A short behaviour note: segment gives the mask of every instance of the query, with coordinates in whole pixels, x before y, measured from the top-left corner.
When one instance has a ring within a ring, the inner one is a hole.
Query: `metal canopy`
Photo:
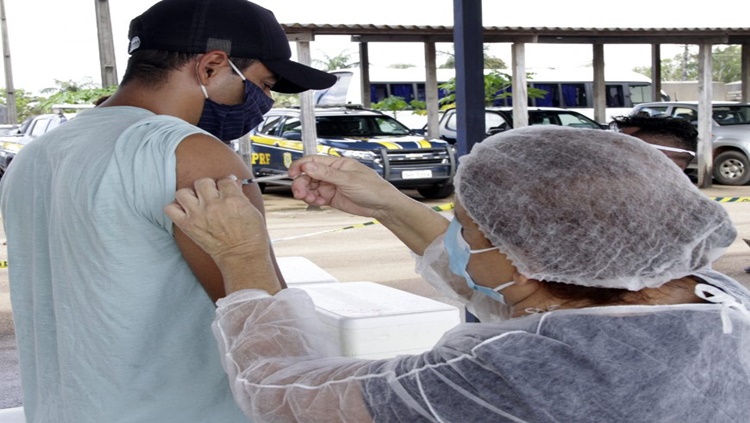
[[[443,42],[456,44],[456,62],[457,74],[475,73],[481,66],[471,59],[483,43],[512,43],[514,92],[522,92],[525,87],[525,44],[532,43],[561,44],[588,44],[593,46],[594,84],[594,117],[598,120],[604,116],[604,44],[648,44],[652,45],[653,94],[655,99],[661,89],[660,44],[691,44],[699,46],[699,84],[700,102],[698,162],[699,167],[698,184],[701,188],[711,186],[712,151],[710,144],[711,139],[709,110],[712,96],[711,71],[711,49],[712,45],[733,44],[742,45],[742,101],[750,101],[750,28],[595,28],[527,27],[482,27],[478,38],[475,33],[481,22],[481,7],[468,0],[454,0],[454,21],[457,27],[445,26],[379,25],[367,24],[281,24],[291,41],[312,40],[317,35],[350,35],[353,42],[360,43],[360,66],[364,68],[362,92],[364,99],[369,91],[369,82],[366,77],[369,60],[367,53],[367,42],[420,42],[425,44],[427,83],[435,85],[434,43]],[[457,77],[457,88],[466,90],[462,100],[473,104],[456,104],[463,116],[483,116],[482,109],[470,101],[482,93],[480,89],[471,85],[471,81],[462,81]],[[457,142],[459,153],[469,152],[477,135],[469,136],[470,128],[460,121]],[[436,106],[428,104],[428,131],[431,136],[437,127]],[[525,102],[514,102],[514,116],[526,116],[527,108]],[[473,121],[471,126],[484,127],[483,122]],[[518,123],[522,127],[525,123],[521,118]],[[367,99],[365,106],[370,107]]]
[[[750,28],[604,28],[518,27],[501,27],[491,26],[483,28],[483,38],[485,43],[508,42],[578,44],[750,44]],[[288,35],[298,34],[329,35],[351,35],[354,42],[440,42],[453,43],[454,28],[450,26],[424,26],[356,24],[349,25],[292,23],[281,25]]]

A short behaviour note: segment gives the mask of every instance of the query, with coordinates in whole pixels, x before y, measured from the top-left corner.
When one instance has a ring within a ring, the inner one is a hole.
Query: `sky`
[[[31,92],[56,86],[55,81],[101,82],[95,13],[95,0],[4,0],[8,33],[9,50],[12,66],[13,86]],[[605,2],[601,0],[537,0],[529,1],[501,0],[482,0],[483,26],[556,27],[603,28],[607,27],[682,28],[750,27],[750,20],[746,13],[746,0],[729,0],[721,3],[721,8],[705,6],[676,7],[668,2],[633,0],[625,2]],[[261,5],[272,10],[280,23],[415,25],[453,25],[453,0],[255,0]],[[526,44],[526,66],[531,68],[587,65],[592,59],[591,45]],[[157,0],[109,0],[113,32],[118,80],[123,75],[127,60],[127,33],[130,20],[154,4]],[[369,43],[371,65],[411,64],[424,67],[424,51],[420,43]],[[613,66],[631,68],[650,65],[650,45],[605,45],[605,62],[607,67]],[[358,46],[350,41],[348,36],[318,36],[311,46],[312,57],[317,60],[350,52],[356,63]],[[492,44],[489,53],[502,59],[510,66],[510,44]],[[663,45],[661,58],[670,58],[680,53],[685,46]],[[5,68],[0,66],[0,87],[6,87]],[[452,51],[451,44],[437,44],[437,51]],[[438,54],[438,65],[448,57]]]

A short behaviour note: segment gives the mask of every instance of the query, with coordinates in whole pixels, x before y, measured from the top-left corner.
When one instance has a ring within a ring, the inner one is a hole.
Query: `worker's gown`
[[[219,302],[214,328],[236,401],[253,421],[356,422],[681,422],[750,422],[750,292],[735,282],[723,285],[718,277],[715,285],[700,285],[709,302],[702,304],[659,306],[618,306],[552,311],[493,323],[463,324],[448,332],[430,352],[375,361],[341,357],[317,318],[312,301],[303,290],[287,289],[274,296],[253,290],[238,291]]]

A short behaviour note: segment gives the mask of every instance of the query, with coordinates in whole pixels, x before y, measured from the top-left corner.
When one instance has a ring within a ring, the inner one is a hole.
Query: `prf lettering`
[[[270,153],[253,153],[252,156],[252,164],[258,164],[265,165],[270,164]]]

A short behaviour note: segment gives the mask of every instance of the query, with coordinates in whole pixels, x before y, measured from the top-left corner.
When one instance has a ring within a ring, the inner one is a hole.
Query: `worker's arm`
[[[375,218],[393,233],[409,248],[418,255],[423,255],[426,248],[440,235],[446,231],[449,222],[445,217],[422,204],[405,195],[371,169],[355,160],[347,158],[311,155],[293,162],[289,169],[289,175],[294,178],[292,189],[295,197],[313,205],[327,205],[352,214]]]

